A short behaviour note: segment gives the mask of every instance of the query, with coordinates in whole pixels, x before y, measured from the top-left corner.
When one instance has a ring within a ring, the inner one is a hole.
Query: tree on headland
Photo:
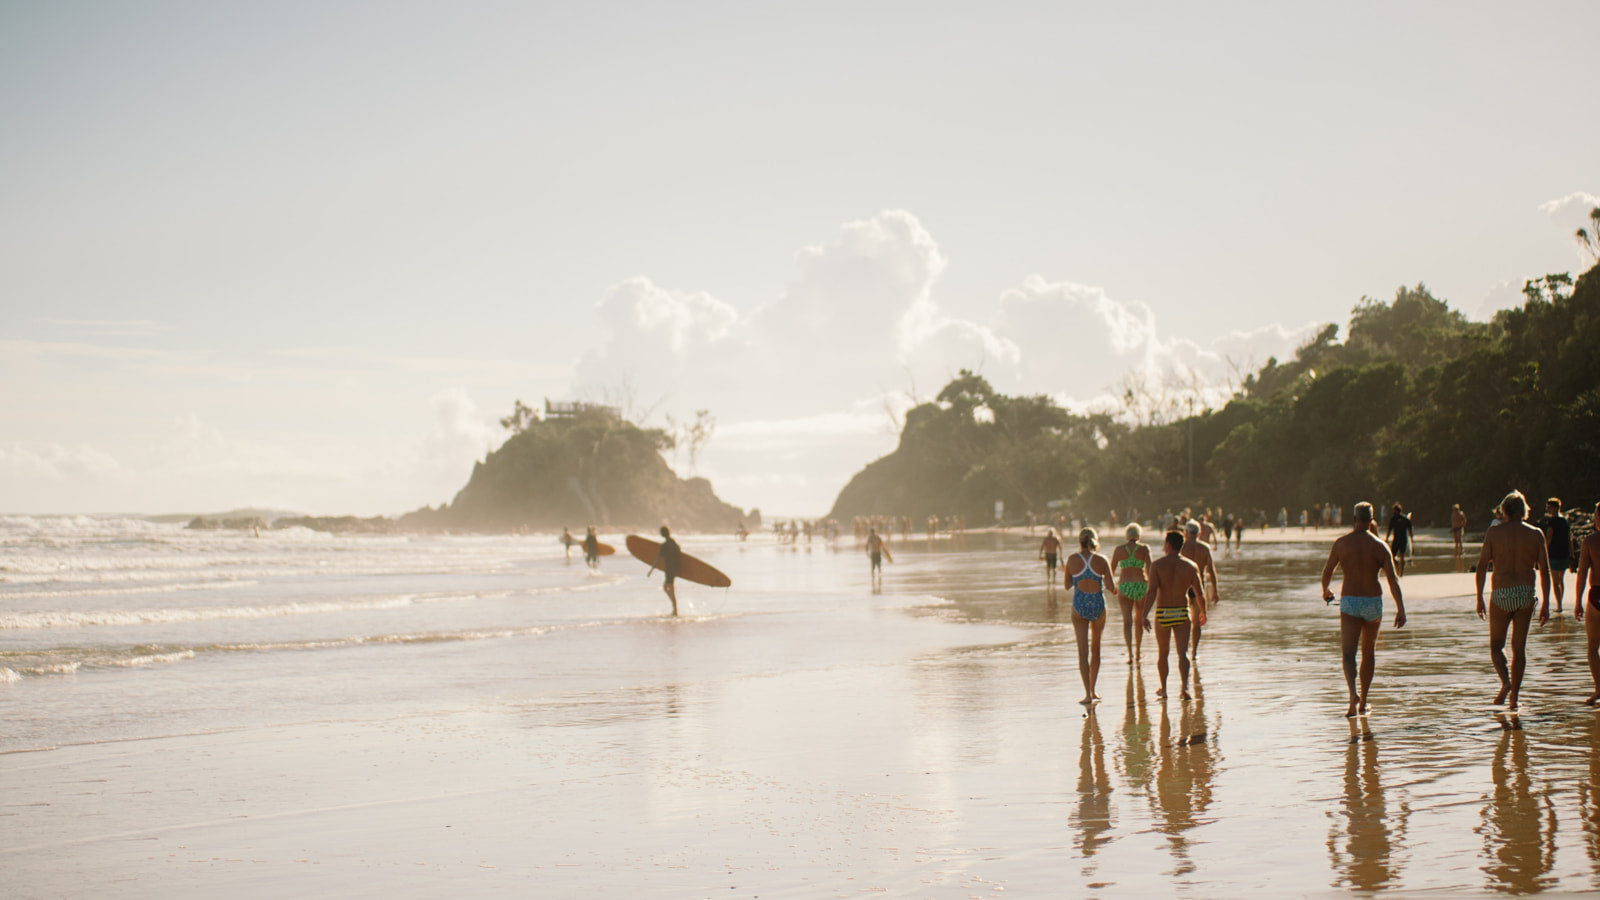
[[[1045,397],[1006,397],[981,378],[965,370],[930,402],[908,411],[897,450],[858,473],[838,496],[833,515],[958,513],[980,520],[998,499],[1010,510],[1042,512],[1050,499],[1088,510],[1214,506],[1267,510],[1402,499],[1422,523],[1443,523],[1453,502],[1486,509],[1514,486],[1533,496],[1600,497],[1600,298],[1599,264],[1575,279],[1562,272],[1527,281],[1523,306],[1502,311],[1489,323],[1471,322],[1421,285],[1399,288],[1389,302],[1362,297],[1351,311],[1348,340],[1339,341],[1339,325],[1330,324],[1286,361],[1273,359],[1243,379],[1225,405],[1190,410],[1184,396],[1135,380],[1126,383],[1122,416],[1075,417]]]

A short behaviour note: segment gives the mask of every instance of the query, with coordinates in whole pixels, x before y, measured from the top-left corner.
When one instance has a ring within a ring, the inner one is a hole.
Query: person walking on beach
[[[659,531],[663,539],[655,559],[646,575],[658,568],[662,570],[664,577],[663,589],[671,601],[672,614],[675,618],[679,614],[675,591],[675,580],[681,570],[682,558],[681,546],[672,538],[669,527],[663,524]]]
[[[1555,598],[1555,611],[1558,615],[1563,609],[1565,573],[1573,566],[1570,522],[1563,514],[1560,498],[1552,497],[1547,500],[1546,515],[1541,527],[1545,535]]]
[[[1575,616],[1584,620],[1587,641],[1586,654],[1589,668],[1594,684],[1594,691],[1584,703],[1592,705],[1600,701],[1600,528],[1587,535],[1581,545],[1575,583]],[[1600,503],[1597,503],[1590,523],[1600,523]],[[1589,596],[1585,607],[1585,590]]]
[[[599,544],[597,535],[593,526],[588,526],[585,538],[582,543],[585,561],[589,568],[593,570],[598,569],[599,561]]]
[[[1047,590],[1053,592],[1055,572],[1058,564],[1058,559],[1062,546],[1054,528],[1049,528],[1042,542],[1039,552],[1039,558],[1046,563]]]
[[[570,554],[573,545],[579,542],[573,536],[568,528],[563,527],[563,532],[560,540],[564,547],[566,559],[570,563]]]
[[[1168,654],[1175,637],[1183,700],[1190,700],[1189,687],[1190,662],[1185,652],[1189,642],[1190,620],[1189,597],[1202,591],[1200,568],[1181,552],[1186,542],[1183,533],[1173,531],[1166,534],[1163,557],[1153,562],[1149,569],[1149,595],[1154,602],[1145,604],[1146,616],[1142,624],[1147,630],[1151,624],[1148,612],[1153,609],[1158,650],[1157,671],[1161,684],[1157,697],[1167,697]]]
[[[1109,561],[1098,552],[1098,538],[1094,529],[1086,527],[1079,532],[1080,552],[1066,561],[1066,580],[1073,585],[1072,619],[1077,645],[1080,673],[1085,689],[1085,698],[1079,702],[1090,707],[1101,698],[1095,690],[1100,666],[1102,637],[1106,612],[1104,592],[1108,586],[1116,594]]]
[[[1526,665],[1525,650],[1528,631],[1533,612],[1535,573],[1539,576],[1542,599],[1538,617],[1541,626],[1549,621],[1550,568],[1544,534],[1526,522],[1527,503],[1520,491],[1513,491],[1503,499],[1499,509],[1501,520],[1487,530],[1475,573],[1477,616],[1490,622],[1490,655],[1502,687],[1494,702],[1495,706],[1509,702],[1508,709],[1517,710]],[[1492,568],[1491,605],[1486,608],[1483,594],[1486,577]],[[1509,629],[1514,659],[1509,668],[1504,650]]]
[[[1467,524],[1467,518],[1459,503],[1453,505],[1451,516],[1451,526],[1455,557],[1459,559],[1463,553],[1463,543],[1464,531]]]
[[[866,543],[866,547],[870,562],[870,578],[875,583],[881,582],[883,558],[887,555],[890,562],[893,562],[892,555],[889,555],[886,544],[875,528],[871,528]]]
[[[1409,514],[1404,512],[1402,504],[1397,501],[1394,505],[1394,511],[1387,524],[1385,532],[1385,539],[1388,543],[1393,559],[1394,566],[1398,575],[1403,577],[1411,543],[1412,531],[1412,524]]]
[[[1368,695],[1375,668],[1375,644],[1383,618],[1383,598],[1378,579],[1380,571],[1385,577],[1396,605],[1395,628],[1403,627],[1407,619],[1394,560],[1389,548],[1371,533],[1368,526],[1374,516],[1371,503],[1362,502],[1355,505],[1353,530],[1334,542],[1321,578],[1322,592],[1326,604],[1335,599],[1329,587],[1336,567],[1342,571],[1340,598],[1341,652],[1349,696],[1348,718],[1369,713]],[[1358,693],[1356,651],[1359,642],[1361,654],[1359,669],[1360,685]]]
[[[1129,664],[1133,666],[1142,654],[1142,621],[1146,618],[1144,604],[1148,589],[1147,570],[1152,561],[1149,547],[1139,541],[1143,531],[1138,524],[1130,524],[1125,531],[1126,543],[1115,548],[1110,563],[1118,575],[1117,590],[1122,613],[1123,629]]]
[[[1186,538],[1181,545],[1181,554],[1194,563],[1202,574],[1192,598],[1195,605],[1195,614],[1190,624],[1193,643],[1185,646],[1190,655],[1197,654],[1202,628],[1207,618],[1208,595],[1211,604],[1221,602],[1211,545],[1200,539],[1200,526],[1192,520],[1185,525]],[[1207,574],[1210,579],[1209,596],[1204,586]]]

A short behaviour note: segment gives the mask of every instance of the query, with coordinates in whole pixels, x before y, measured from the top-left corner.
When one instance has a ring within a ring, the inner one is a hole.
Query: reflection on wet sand
[[[1557,817],[1548,787],[1535,794],[1529,763],[1527,737],[1517,716],[1497,715],[1502,730],[1492,763],[1493,789],[1486,799],[1479,831],[1484,840],[1486,864],[1482,868],[1489,878],[1489,887],[1498,891],[1521,894],[1541,891],[1555,886],[1557,879],[1550,876],[1555,860]]]
[[[1123,742],[1119,758],[1122,772],[1132,790],[1139,791],[1148,791],[1150,784],[1153,752],[1152,739],[1152,730],[1146,703],[1146,690],[1141,671],[1137,667],[1129,670],[1125,695],[1127,700],[1123,726]]]
[[[1584,841],[1593,872],[1600,879],[1600,715],[1590,719],[1589,778],[1578,780],[1578,795]]]
[[[1212,786],[1216,768],[1212,745],[1214,738],[1206,724],[1203,699],[1185,702],[1173,701],[1162,703],[1158,740],[1159,762],[1155,782],[1154,802],[1161,818],[1156,824],[1157,830],[1166,835],[1175,861],[1171,875],[1183,875],[1195,871],[1195,864],[1189,855],[1190,831],[1204,824],[1203,818],[1212,800]],[[1173,705],[1179,706],[1176,730],[1169,710]]]
[[[1391,822],[1378,765],[1378,744],[1363,718],[1350,719],[1350,737],[1346,752],[1345,791],[1340,814],[1335,816],[1328,840],[1328,848],[1336,876],[1333,887],[1352,887],[1366,891],[1376,891],[1393,885],[1399,874],[1394,855],[1396,843],[1402,843],[1410,808],[1402,802],[1397,816]]]
[[[1079,753],[1080,773],[1077,789],[1078,795],[1076,807],[1070,821],[1076,834],[1074,845],[1086,859],[1093,856],[1100,847],[1112,839],[1108,834],[1112,827],[1113,812],[1111,800],[1113,789],[1105,758],[1106,754],[1097,714],[1090,712],[1084,719]],[[1087,866],[1084,875],[1090,874]]]

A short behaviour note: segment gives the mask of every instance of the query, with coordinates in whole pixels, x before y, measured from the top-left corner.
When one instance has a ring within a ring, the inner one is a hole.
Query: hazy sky
[[[1050,393],[1079,406],[1114,392],[1126,374],[1190,367],[1213,379],[1291,349],[1321,322],[1344,323],[1355,301],[1420,281],[1475,318],[1514,301],[1523,278],[1585,267],[1569,236],[1600,192],[1599,3],[1081,4],[795,3],[85,3],[0,3],[0,512],[201,511],[257,504],[324,513],[392,513],[449,500],[502,432],[495,423],[516,400],[627,397],[656,418],[708,408],[720,424],[698,466],[727,501],[784,513],[824,512],[848,476],[895,444],[886,408],[935,393],[957,368],[976,367],[1006,392]]]

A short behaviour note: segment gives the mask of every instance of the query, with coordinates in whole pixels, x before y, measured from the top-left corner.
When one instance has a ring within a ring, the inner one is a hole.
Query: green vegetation
[[[539,419],[519,399],[512,414],[501,423],[514,433],[502,446],[476,465],[469,481],[449,505],[410,513],[400,520],[405,527],[486,530],[578,528],[588,525],[653,529],[663,523],[691,530],[732,530],[739,521],[741,510],[717,499],[707,479],[679,479],[660,455],[674,440],[665,431],[641,428],[623,419],[614,408],[575,404],[558,415]]]
[[[1512,487],[1537,498],[1559,494],[1571,505],[1592,503],[1600,492],[1600,265],[1574,280],[1563,273],[1530,280],[1523,307],[1502,312],[1490,323],[1472,323],[1420,285],[1400,289],[1390,303],[1364,298],[1354,307],[1345,342],[1332,324],[1283,364],[1274,359],[1247,378],[1228,404],[1171,422],[1131,426],[1107,416],[1075,416],[1043,397],[1014,398],[996,394],[982,378],[965,371],[935,399],[908,412],[898,449],[864,469],[841,491],[831,516],[961,514],[974,523],[990,520],[996,499],[1014,516],[1028,510],[1043,513],[1049,499],[1092,511],[1212,506],[1295,510],[1331,500],[1347,508],[1359,500],[1406,503],[1421,524],[1446,524],[1451,504],[1460,503],[1475,523]]]

